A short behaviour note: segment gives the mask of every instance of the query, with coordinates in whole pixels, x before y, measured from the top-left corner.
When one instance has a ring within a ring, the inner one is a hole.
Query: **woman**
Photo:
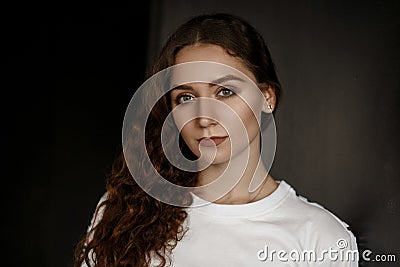
[[[270,263],[274,266],[357,266],[357,260],[352,259],[348,252],[357,251],[355,236],[347,229],[347,225],[323,207],[296,194],[293,188],[283,180],[275,180],[268,172],[271,161],[261,160],[263,149],[274,150],[273,142],[263,145],[263,130],[274,124],[270,118],[276,110],[281,94],[281,87],[268,49],[262,37],[252,26],[242,19],[229,14],[211,14],[194,17],[179,27],[166,42],[148,76],[152,77],[168,69],[167,75],[161,75],[140,89],[135,107],[140,103],[145,103],[141,109],[135,110],[134,114],[143,116],[144,124],[126,119],[124,150],[114,165],[107,184],[107,192],[100,201],[87,235],[77,246],[75,266],[87,265],[98,266],[185,266],[261,266]],[[178,156],[182,153],[189,163],[185,168],[174,163],[173,148]],[[166,125],[168,138],[163,140],[163,124],[169,121]],[[169,88],[160,90],[162,83],[167,83]],[[144,152],[136,153],[141,147],[145,143]],[[154,106],[148,100],[158,99]],[[180,188],[170,187],[167,181]],[[164,94],[160,99],[155,96]]]

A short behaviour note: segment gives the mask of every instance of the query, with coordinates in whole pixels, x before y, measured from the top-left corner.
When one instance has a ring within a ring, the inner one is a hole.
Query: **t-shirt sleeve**
[[[305,248],[315,252],[314,256],[316,257],[315,262],[316,266],[337,267],[359,267],[359,259],[357,241],[355,236],[350,229],[348,224],[343,221],[331,212],[320,205],[313,203],[315,207],[312,213],[313,219],[308,228],[307,241]]]
[[[91,229],[93,229],[100,221],[103,216],[105,206],[104,205],[100,207],[101,203],[103,203],[107,198],[107,192],[105,192],[99,200],[94,213],[91,220],[90,224],[87,229],[87,233],[89,233]],[[87,237],[87,242],[91,240],[92,236],[93,235],[91,235]]]
[[[339,220],[337,226],[330,225],[326,225],[327,229],[317,229],[314,231],[324,231],[319,233],[319,237],[316,243],[316,249],[318,258],[319,256],[318,262],[319,260],[321,266],[342,267],[359,267],[358,260],[358,251],[356,239],[353,233],[349,229],[347,224]]]
[[[90,232],[101,220],[103,216],[105,205],[100,206],[107,198],[107,192],[105,192],[100,199],[93,214],[89,225],[87,228],[87,232],[85,245],[89,243],[93,237],[94,232]],[[92,260],[94,256],[92,252],[90,252],[89,255],[90,265],[93,266],[94,264]],[[81,267],[87,267],[87,265],[84,261],[81,265]]]

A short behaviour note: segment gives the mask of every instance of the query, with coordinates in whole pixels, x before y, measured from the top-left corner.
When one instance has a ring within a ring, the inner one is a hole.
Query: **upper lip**
[[[196,140],[200,141],[204,139],[210,139],[221,138],[225,138],[228,136],[211,136],[209,137],[203,137],[199,139]]]

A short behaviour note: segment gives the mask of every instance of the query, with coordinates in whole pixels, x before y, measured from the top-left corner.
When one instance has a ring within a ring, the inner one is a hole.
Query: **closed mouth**
[[[210,137],[204,137],[200,139],[198,139],[200,145],[203,146],[209,147],[212,146],[217,146],[221,144],[223,142],[229,137],[227,136],[223,136],[221,137],[217,136],[214,136]]]

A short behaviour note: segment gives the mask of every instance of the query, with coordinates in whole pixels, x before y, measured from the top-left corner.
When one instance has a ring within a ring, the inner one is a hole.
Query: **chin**
[[[229,153],[225,154],[221,154],[217,152],[217,155],[216,156],[210,165],[214,165],[225,164],[230,163],[228,162],[232,159],[231,158]]]

